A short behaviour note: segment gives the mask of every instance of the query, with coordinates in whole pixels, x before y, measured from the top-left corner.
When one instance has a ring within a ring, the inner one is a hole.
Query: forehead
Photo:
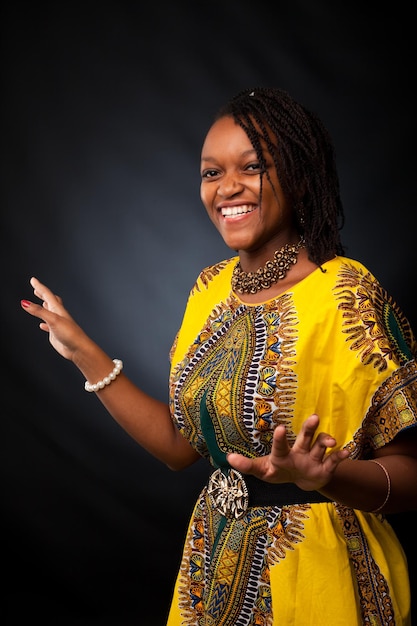
[[[232,117],[227,116],[220,119],[213,123],[208,132],[204,141],[202,149],[202,158],[209,158],[220,152],[224,154],[225,152],[236,151],[243,152],[253,150],[253,146],[246,133],[241,127]]]

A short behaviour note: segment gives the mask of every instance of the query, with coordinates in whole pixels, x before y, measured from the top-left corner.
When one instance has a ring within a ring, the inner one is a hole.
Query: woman
[[[213,465],[213,472],[198,498],[189,525],[168,621],[168,625],[310,625],[410,624],[410,594],[405,554],[384,514],[417,509],[417,344],[407,320],[373,275],[361,263],[345,257],[340,237],[343,212],[331,139],[319,119],[281,90],[260,88],[239,93],[219,113],[206,135],[201,156],[201,196],[205,209],[227,245],[239,254],[202,271],[190,293],[182,324],[171,349],[170,406],[148,396],[122,373],[122,361],[113,361],[77,325],[56,295],[34,277],[30,281],[43,306],[23,300],[22,308],[39,319],[54,348],[83,372],[87,391],[94,391],[114,418],[139,444],[175,471],[184,468],[203,456]]]

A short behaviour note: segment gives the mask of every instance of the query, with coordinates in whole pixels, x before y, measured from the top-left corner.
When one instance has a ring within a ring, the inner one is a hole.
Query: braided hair
[[[285,91],[275,88],[256,88],[243,90],[235,96],[218,111],[215,120],[230,115],[244,130],[256,151],[261,167],[261,195],[262,193],[262,179],[265,174],[270,182],[262,146],[266,147],[273,161],[283,193],[292,206],[297,227],[304,239],[310,260],[319,265],[335,256],[344,254],[344,248],[339,235],[345,221],[333,146],[330,135],[318,117],[296,101]]]

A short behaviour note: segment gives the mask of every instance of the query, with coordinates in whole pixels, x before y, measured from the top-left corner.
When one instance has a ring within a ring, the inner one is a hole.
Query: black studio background
[[[45,626],[162,626],[165,620],[188,518],[208,470],[204,462],[176,475],[141,450],[110,418],[93,394],[85,393],[80,372],[54,352],[35,321],[20,310],[20,298],[33,298],[28,279],[34,274],[61,296],[75,318],[112,356],[123,359],[126,373],[152,395],[167,400],[168,352],[182,316],[187,294],[201,268],[230,255],[206,216],[199,199],[199,155],[202,139],[219,104],[241,88],[270,84],[283,87],[320,115],[334,137],[347,219],[344,234],[348,254],[363,261],[379,277],[417,329],[415,288],[417,274],[415,180],[416,173],[414,90],[415,39],[410,4],[398,2],[385,11],[381,4],[299,0],[276,3],[232,1],[221,3],[58,2],[44,3],[5,2],[1,11],[3,109],[1,247],[2,334],[1,489],[3,600],[0,619],[5,626],[19,626],[37,619]],[[391,518],[411,559],[411,513]],[[415,562],[410,564],[414,597],[416,592]]]

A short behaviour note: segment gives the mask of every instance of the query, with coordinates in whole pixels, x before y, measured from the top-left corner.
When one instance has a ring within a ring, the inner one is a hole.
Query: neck
[[[255,272],[259,269],[265,266],[265,264],[274,259],[274,254],[279,250],[283,248],[287,245],[297,245],[301,239],[300,234],[296,233],[291,236],[277,238],[255,250],[236,250],[239,258],[241,269],[246,272]]]
[[[232,289],[241,294],[255,294],[261,290],[268,289],[280,280],[284,279],[291,267],[296,263],[300,249],[304,247],[304,239],[301,237],[297,243],[288,243],[274,252],[273,259],[268,260],[263,267],[259,267],[253,272],[243,271],[240,260],[236,265],[233,271],[232,282]]]

